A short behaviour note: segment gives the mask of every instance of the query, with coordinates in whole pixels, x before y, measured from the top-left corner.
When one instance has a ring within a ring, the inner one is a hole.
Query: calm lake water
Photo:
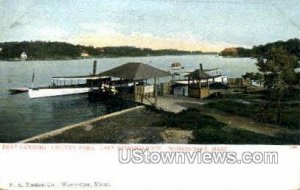
[[[8,89],[18,87],[27,87],[31,86],[32,71],[35,70],[35,86],[46,86],[50,84],[51,77],[56,76],[85,75],[92,72],[93,59],[85,59],[83,60],[43,61],[32,61],[14,62],[0,61],[0,142],[15,142],[38,134],[47,132],[68,125],[76,123],[98,116],[122,109],[131,105],[125,105],[102,101],[92,102],[88,99],[87,95],[78,95],[55,97],[36,99],[29,99],[28,94],[24,93],[15,95],[10,95]],[[224,58],[211,55],[190,55],[186,56],[173,56],[141,57],[111,58],[96,59],[98,63],[97,68],[97,72],[101,72],[115,67],[128,62],[143,62],[164,70],[169,70],[170,63],[179,62],[189,71],[199,68],[199,63],[203,64],[204,69],[215,68],[219,68],[229,77],[239,77],[246,72],[256,71],[255,59],[243,58]]]

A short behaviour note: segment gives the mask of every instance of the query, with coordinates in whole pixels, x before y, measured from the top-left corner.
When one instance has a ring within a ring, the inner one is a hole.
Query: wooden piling
[[[93,65],[93,75],[97,74],[96,73],[97,66],[97,62],[98,61],[94,60]]]
[[[157,106],[157,79],[155,76],[154,81],[154,89],[155,101],[154,105]]]
[[[201,62],[199,65],[199,97],[201,100],[201,72],[203,69]]]

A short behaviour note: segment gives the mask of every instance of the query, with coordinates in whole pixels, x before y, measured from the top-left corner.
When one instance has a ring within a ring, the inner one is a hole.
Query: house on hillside
[[[26,60],[27,59],[27,55],[26,52],[22,52],[20,56],[21,60]]]
[[[81,54],[82,59],[83,58],[86,58],[90,56],[88,53],[89,52],[83,51]]]
[[[232,47],[230,48],[226,48],[222,51],[220,53],[221,56],[237,56],[238,54],[238,52],[236,48]]]

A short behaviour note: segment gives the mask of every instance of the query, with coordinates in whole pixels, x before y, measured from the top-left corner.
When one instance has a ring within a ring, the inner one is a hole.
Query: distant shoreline
[[[156,55],[151,55],[145,56],[145,55],[127,56],[117,56],[95,57],[80,58],[58,58],[40,59],[36,59],[28,58],[25,60],[14,58],[16,59],[0,59],[0,61],[17,62],[37,61],[58,61],[73,60],[77,60],[94,59],[100,59],[113,58],[117,58],[134,57],[153,57],[170,56],[178,56],[195,55],[218,55],[218,53],[216,52],[209,52],[207,53],[203,52],[205,53],[189,54],[180,54],[174,55],[174,54]]]
[[[156,49],[127,46],[96,47],[90,46],[76,45],[64,42],[56,42],[34,41],[24,41],[22,42],[6,42],[0,43],[0,60],[12,61],[29,60],[73,60],[84,58],[106,58],[129,57],[154,56],[175,55],[185,55],[210,54],[215,52],[203,52],[199,50],[189,50],[167,49]]]

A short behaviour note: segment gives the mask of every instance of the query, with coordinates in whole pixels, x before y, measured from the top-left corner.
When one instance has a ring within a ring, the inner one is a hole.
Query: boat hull
[[[171,67],[171,70],[180,70],[184,68],[185,67],[180,67],[182,66],[178,67]]]
[[[100,89],[97,87],[83,87],[81,88],[57,88],[33,89],[29,89],[28,94],[29,94],[29,98],[40,98],[45,97],[60,96],[67,95],[78,94],[87,93],[96,90]]]

